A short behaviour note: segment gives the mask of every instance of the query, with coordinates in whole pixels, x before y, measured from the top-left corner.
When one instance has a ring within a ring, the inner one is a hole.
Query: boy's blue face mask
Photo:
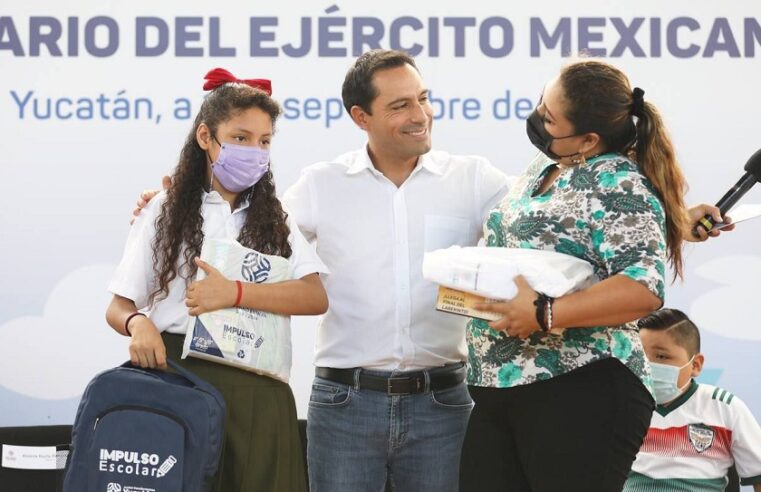
[[[690,383],[681,388],[678,387],[678,380],[681,370],[691,364],[696,356],[693,356],[688,363],[680,367],[664,364],[650,362],[656,404],[665,404],[677,398],[687,387]]]

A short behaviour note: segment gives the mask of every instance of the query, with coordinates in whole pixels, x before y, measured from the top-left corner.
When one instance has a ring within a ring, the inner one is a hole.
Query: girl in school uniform
[[[189,316],[236,306],[285,315],[309,315],[325,313],[328,301],[318,274],[328,272],[277,199],[268,154],[276,122],[282,109],[271,97],[271,84],[267,79],[239,80],[223,69],[214,69],[207,74],[204,90],[209,90],[183,146],[169,188],[149,203],[131,228],[122,260],[108,288],[114,296],[106,312],[107,321],[117,332],[130,337],[130,358],[134,364],[148,368],[165,368],[168,357],[213,384],[223,395],[227,405],[225,440],[216,491],[306,491],[305,475],[293,394],[289,385],[276,379],[205,360],[189,358],[181,360],[182,347]],[[245,246],[265,254],[281,256],[289,260],[293,279],[269,284],[242,283],[229,280],[199,258],[204,241],[210,238],[235,239]],[[207,274],[203,281],[192,281],[200,268]]]

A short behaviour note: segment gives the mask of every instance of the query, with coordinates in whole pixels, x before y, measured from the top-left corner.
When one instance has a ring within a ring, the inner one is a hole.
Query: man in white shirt
[[[380,491],[388,481],[396,491],[457,491],[460,450],[472,404],[464,381],[465,367],[464,318],[435,311],[436,286],[422,278],[423,252],[455,245],[475,245],[481,235],[484,216],[507,191],[507,177],[483,158],[431,151],[432,110],[427,90],[411,57],[401,51],[375,50],[360,56],[348,72],[343,87],[343,101],[354,122],[368,134],[366,147],[305,168],[299,180],[285,193],[284,201],[307,239],[316,243],[317,253],[332,272],[323,278],[331,306],[319,325],[316,340],[316,374],[308,409],[308,464],[311,491],[349,492]]]

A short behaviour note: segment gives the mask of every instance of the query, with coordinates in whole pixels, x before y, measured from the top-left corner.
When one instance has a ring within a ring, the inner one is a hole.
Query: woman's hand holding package
[[[537,298],[537,292],[531,288],[523,276],[517,276],[514,280],[518,290],[517,294],[512,300],[499,302],[481,303],[475,306],[478,310],[493,312],[504,315],[501,319],[488,323],[494,331],[505,331],[508,335],[523,339],[542,329],[536,319],[536,309],[534,302]]]
[[[129,347],[130,359],[133,364],[145,368],[155,368],[166,369],[166,349],[160,334],[153,322],[147,316],[134,316],[129,322],[129,328],[132,336]]]
[[[205,272],[207,276],[202,280],[194,282],[190,285],[187,291],[186,305],[189,309],[189,314],[193,316],[197,316],[204,313],[234,306],[237,296],[237,287],[235,282],[230,280],[225,277],[216,269],[199,258],[194,259],[199,268]]]

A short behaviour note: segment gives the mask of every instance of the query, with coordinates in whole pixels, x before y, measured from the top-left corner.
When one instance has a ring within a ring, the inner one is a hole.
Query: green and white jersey
[[[625,486],[623,492],[689,492],[724,491],[727,483],[727,472],[734,462],[743,485],[761,484],[761,428],[745,404],[737,397],[725,390],[709,385],[693,383],[686,392],[668,405],[658,405],[653,415],[650,427]]]

